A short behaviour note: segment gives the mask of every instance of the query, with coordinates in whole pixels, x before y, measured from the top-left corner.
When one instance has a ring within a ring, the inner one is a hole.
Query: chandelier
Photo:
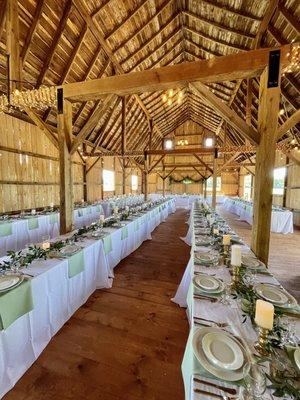
[[[178,141],[177,144],[177,145],[182,146],[188,145],[188,140],[186,139],[182,139]]]
[[[40,110],[45,110],[56,105],[56,87],[52,86],[50,87],[42,86],[38,89],[28,90],[21,91],[17,89],[8,97],[7,95],[3,94],[0,98],[0,112],[9,112],[16,108],[20,109],[22,111],[25,107],[34,108]]]
[[[162,101],[168,105],[169,106],[173,105],[174,102],[177,102],[177,104],[181,104],[183,96],[183,92],[181,91],[179,91],[175,96],[173,88],[164,93],[162,96]]]

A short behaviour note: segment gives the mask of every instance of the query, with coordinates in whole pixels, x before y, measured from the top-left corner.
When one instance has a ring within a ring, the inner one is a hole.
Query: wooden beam
[[[237,152],[233,154],[233,156],[228,159],[217,171],[217,175],[218,174],[232,162],[237,156],[241,154],[240,150],[239,152],[238,150]]]
[[[278,117],[280,101],[280,72],[278,76],[278,86],[269,88],[268,85],[268,68],[266,68],[260,78],[259,95],[258,124],[258,131],[260,134],[260,142],[256,154],[255,187],[254,192],[252,236],[251,247],[257,257],[267,265],[268,261],[272,207],[273,173],[275,162]]]
[[[270,22],[278,5],[279,0],[270,0],[269,4],[266,11],[264,15],[264,17],[260,25],[259,26],[254,43],[254,48],[256,49],[260,47],[261,45],[262,38],[267,29]]]
[[[5,24],[6,12],[7,0],[0,0],[0,39],[1,39]]]
[[[205,178],[205,176],[201,173],[197,167],[193,166],[193,168],[204,180]]]
[[[172,87],[185,85],[189,82],[209,82],[224,81],[259,76],[268,63],[269,57],[269,52],[274,49],[266,48],[257,50],[253,50],[246,53],[238,53],[212,59],[179,64],[153,69],[112,76],[99,79],[67,84],[63,86],[67,98],[73,101],[95,100],[106,94],[115,93],[118,95],[122,95],[163,90]],[[281,58],[283,66],[289,65],[291,45],[280,46],[281,52]]]
[[[219,152],[215,151],[213,161],[213,175],[212,194],[212,209],[215,210],[216,208],[216,198],[217,182],[217,178],[218,172],[217,167],[218,153]]]
[[[21,57],[23,65],[26,61],[27,56],[29,52],[29,48],[32,41],[32,39],[36,31],[41,15],[43,10],[44,0],[38,0],[38,2],[36,6],[33,20],[30,26],[29,32],[26,37],[25,42],[22,49],[20,57]]]
[[[34,123],[47,137],[56,148],[58,148],[58,141],[56,137],[55,137],[53,133],[46,124],[32,109],[28,107],[24,107],[24,110]]]
[[[160,162],[164,159],[165,155],[162,155],[161,157],[150,166],[148,172],[150,173]]]
[[[213,170],[199,157],[195,152],[194,157],[204,166],[205,166],[206,169],[212,173],[213,173]]]
[[[126,102],[127,100],[125,96],[122,99],[122,119],[121,138],[121,152],[124,157],[126,151]],[[123,168],[122,175],[122,193],[125,194],[126,192],[126,160],[123,156],[122,161],[122,170]]]
[[[110,106],[115,99],[115,95],[109,95],[105,97],[104,101],[98,104],[91,116],[75,138],[71,149],[71,154],[74,154],[76,150],[77,150],[79,146],[91,132],[99,122],[99,120],[101,117]]]
[[[64,9],[62,17],[58,26],[55,32],[50,48],[48,49],[46,58],[44,62],[36,83],[36,86],[39,87],[43,82],[46,74],[48,70],[58,43],[65,28],[72,8],[72,0],[67,0],[67,2]]]
[[[296,32],[298,36],[300,33],[300,25],[299,20],[294,13],[289,11],[284,5],[285,4],[281,3],[278,8],[286,20],[292,27]]]
[[[61,89],[58,89],[58,139],[60,163],[60,233],[65,234],[73,230],[73,183],[71,163],[71,157],[70,148],[68,144],[68,139],[72,134],[72,107],[71,103],[63,98],[63,93]]]
[[[229,124],[238,132],[244,137],[249,140],[253,145],[258,144],[259,140],[259,136],[255,130],[251,127],[247,125],[245,121],[237,114],[225,103],[221,100],[204,85],[198,82],[191,85],[207,103]]]
[[[21,69],[22,67],[20,61],[19,36],[19,21],[18,2],[14,0],[7,0],[6,11],[6,44],[7,52],[9,55],[9,76],[12,81],[10,85],[10,90],[13,91],[21,86]]]
[[[288,131],[298,123],[300,122],[300,109],[295,112],[278,128],[277,133],[277,140],[278,142],[287,131]]]

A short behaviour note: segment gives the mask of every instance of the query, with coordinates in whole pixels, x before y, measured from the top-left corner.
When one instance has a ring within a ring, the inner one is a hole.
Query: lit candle
[[[46,250],[50,248],[50,242],[43,242],[42,245],[42,249]]]
[[[213,232],[214,235],[218,235],[219,233],[219,229],[218,228],[214,228],[213,231]]]
[[[81,199],[81,203],[84,204],[84,199]]]
[[[262,328],[266,329],[271,330],[273,329],[274,311],[274,305],[270,303],[262,300],[258,300],[256,301],[255,320],[256,324]]]
[[[231,235],[223,235],[223,245],[230,245],[231,237]]]
[[[50,204],[51,209],[52,208],[54,207],[54,203],[52,201]]]
[[[237,245],[233,245],[231,248],[231,265],[233,266],[237,266],[237,267],[241,266],[241,246]]]
[[[32,209],[31,214],[34,215],[36,214],[36,209]]]
[[[102,213],[99,217],[99,221],[103,223],[105,219],[105,217]]]

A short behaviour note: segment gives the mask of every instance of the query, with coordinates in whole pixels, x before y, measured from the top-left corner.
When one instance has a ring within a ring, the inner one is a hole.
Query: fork
[[[218,322],[211,320],[210,320],[203,318],[194,316],[194,319],[205,321],[211,323],[212,323],[220,327],[228,327],[228,323]]]
[[[201,379],[194,377],[194,381],[198,383],[214,387],[230,394],[235,395],[237,393],[236,389],[232,388],[223,387],[223,386],[207,381],[206,381],[203,379]]]

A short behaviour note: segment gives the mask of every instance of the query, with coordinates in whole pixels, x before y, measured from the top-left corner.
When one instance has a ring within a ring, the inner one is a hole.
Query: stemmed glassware
[[[258,364],[251,362],[247,362],[244,366],[243,370],[244,372],[244,378],[245,384],[244,397],[245,399],[262,400],[267,387],[266,375],[262,366]]]

